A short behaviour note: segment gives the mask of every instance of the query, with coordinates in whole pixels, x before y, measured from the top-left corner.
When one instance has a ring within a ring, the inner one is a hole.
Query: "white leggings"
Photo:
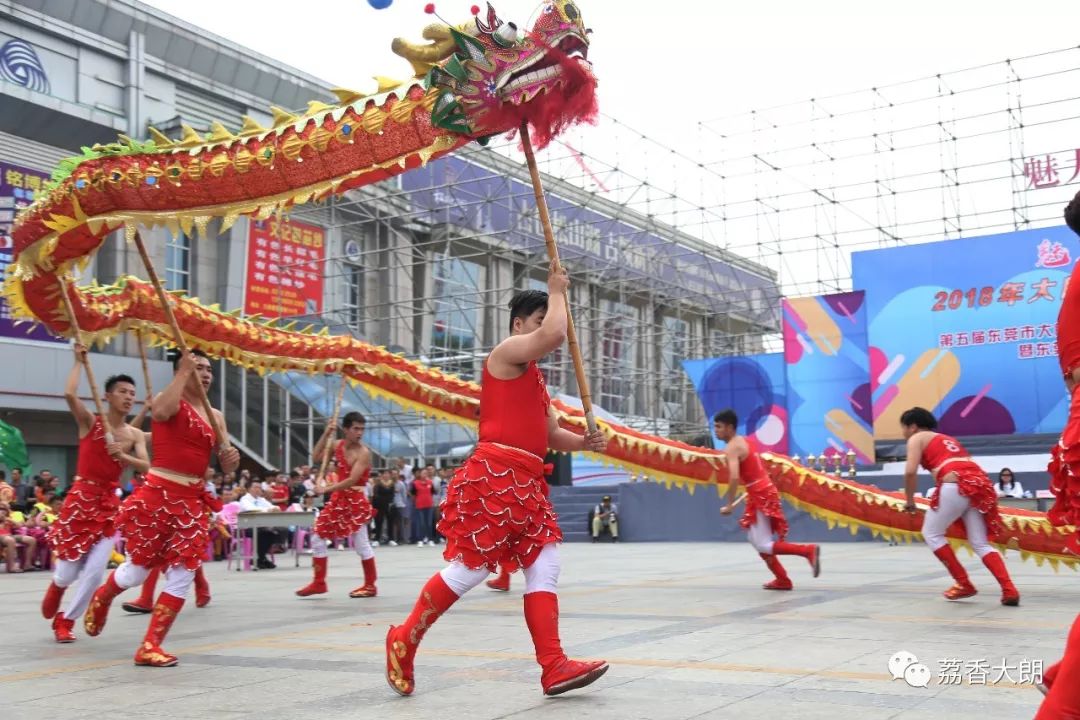
[[[533,564],[524,570],[526,581],[525,594],[536,592],[556,592],[561,565],[557,546],[553,543],[549,543],[544,546]],[[440,571],[440,575],[453,592],[460,597],[485,580],[490,574],[486,567],[473,570],[456,560]]]
[[[64,613],[65,617],[72,620],[80,617],[86,609],[93,594],[100,584],[112,552],[114,542],[113,537],[99,539],[88,552],[76,561],[58,560],[53,575],[53,583],[60,588],[66,588],[80,580],[69,599],[67,609]]]
[[[195,576],[195,571],[189,570],[182,566],[173,566],[164,571],[165,581],[163,592],[181,599],[185,599]],[[115,582],[123,589],[141,585],[149,574],[150,569],[145,567],[133,564],[129,558],[115,570],[114,576]]]
[[[358,555],[364,560],[373,558],[375,555],[368,536],[368,528],[366,524],[353,534],[351,538],[355,549]],[[326,539],[322,538],[316,534],[311,535],[311,545],[314,558],[325,558],[328,554],[328,543]]]
[[[770,518],[761,511],[757,511],[754,524],[748,528],[748,539],[751,544],[759,553],[771,555],[773,551],[774,541],[774,535],[771,524]]]
[[[956,482],[946,482],[941,484],[939,492],[939,507],[935,510],[931,509],[926,512],[922,529],[925,541],[932,551],[936,551],[947,544],[946,531],[953,522],[962,517],[969,543],[980,558],[994,551],[988,541],[986,523],[981,513],[971,505],[969,500],[960,493]]]

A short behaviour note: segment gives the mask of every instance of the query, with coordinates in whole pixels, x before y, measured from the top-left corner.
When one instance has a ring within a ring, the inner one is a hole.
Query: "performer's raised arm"
[[[512,321],[522,323],[521,332],[512,335],[500,343],[490,354],[488,360],[489,367],[496,377],[504,377],[511,366],[517,369],[515,374],[520,374],[520,367],[544,357],[564,344],[567,336],[566,291],[569,286],[569,278],[564,268],[558,268],[553,261],[549,267],[548,290],[546,298],[546,312],[533,313],[524,318],[517,318]]]
[[[181,402],[184,398],[185,389],[189,383],[199,382],[198,378],[199,364],[196,359],[196,355],[190,352],[186,352],[177,356],[173,361],[174,377],[167,387],[152,401],[151,417],[154,422],[165,422],[172,418],[179,411]]]
[[[82,357],[87,353],[87,348],[77,343],[74,347],[75,362],[70,372],[65,386],[64,395],[65,400],[77,423],[79,436],[81,438],[89,432],[95,421],[94,416],[80,399],[78,395],[78,386],[83,373],[83,362]]]

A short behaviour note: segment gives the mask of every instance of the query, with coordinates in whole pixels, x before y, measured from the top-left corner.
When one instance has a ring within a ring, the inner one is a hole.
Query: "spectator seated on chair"
[[[600,504],[595,507],[591,514],[591,529],[593,542],[597,542],[601,533],[606,530],[610,533],[614,541],[618,542],[618,525],[617,506],[613,503],[610,496],[604,496]]]
[[[277,566],[268,556],[271,545],[283,543],[283,532],[281,528],[265,528],[259,527],[257,535],[257,546],[256,551],[258,556],[257,565],[258,569],[272,569]],[[280,512],[280,510],[264,497],[262,485],[258,482],[252,482],[248,488],[248,492],[239,501],[241,512]],[[246,530],[248,534],[254,533],[254,530]]]

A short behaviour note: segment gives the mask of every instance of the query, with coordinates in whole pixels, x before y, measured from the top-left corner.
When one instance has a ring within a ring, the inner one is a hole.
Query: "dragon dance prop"
[[[489,6],[486,15],[458,26],[435,24],[423,29],[424,45],[396,39],[391,48],[411,63],[415,77],[403,83],[379,77],[375,96],[339,88],[336,105],[313,101],[301,116],[274,107],[272,128],[263,127],[248,117],[236,135],[215,122],[205,137],[185,125],[181,139],[174,141],[151,129],[152,140],[140,141],[121,136],[119,143],[83,148],[83,156],[63,162],[42,195],[15,220],[13,258],[3,290],[14,318],[41,323],[59,336],[72,337],[78,330],[87,344],[104,344],[122,332],[135,332],[150,346],[175,345],[178,341],[256,372],[338,372],[373,395],[434,418],[475,428],[478,418],[480,387],[354,338],[297,328],[297,322],[245,317],[176,293],[160,299],[152,283],[126,275],[110,286],[69,287],[72,316],[64,310],[63,279],[88,262],[110,232],[122,229],[130,241],[141,227],[164,227],[174,233],[226,231],[241,215],[261,219],[405,172],[468,144],[529,125],[531,139],[541,148],[569,124],[588,120],[596,113],[595,79],[587,62],[588,32],[573,1],[559,0],[543,5],[533,28],[522,36]],[[917,537],[920,518],[904,513],[901,495],[809,470],[777,455],[766,458],[773,477],[787,501],[828,523],[908,541]],[[598,420],[610,443],[600,460],[672,486],[727,490],[726,455]],[[1064,550],[1067,528],[1052,528],[1043,514],[1003,508],[1008,545],[1041,563],[1075,565]],[[584,412],[555,400],[560,425],[581,434],[586,429]],[[953,542],[963,542],[963,530],[955,525],[948,533]],[[175,338],[169,320],[170,309],[180,333]]]

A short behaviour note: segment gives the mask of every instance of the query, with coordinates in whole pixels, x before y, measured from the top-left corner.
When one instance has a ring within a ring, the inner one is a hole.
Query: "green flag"
[[[17,428],[5,422],[0,419],[0,461],[10,469],[21,469],[25,475],[30,469],[27,447],[21,431]]]

